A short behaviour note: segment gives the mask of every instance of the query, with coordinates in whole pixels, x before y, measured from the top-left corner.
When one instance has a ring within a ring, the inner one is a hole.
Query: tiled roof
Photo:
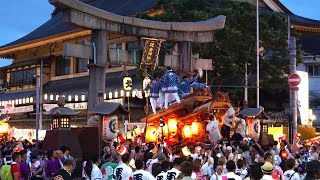
[[[95,0],[87,3],[100,9],[108,11],[116,14],[125,16],[132,15],[137,13],[146,11],[150,9],[157,4],[157,0],[101,0]],[[50,36],[69,31],[79,29],[79,28],[70,25],[62,22],[63,13],[58,11],[52,18],[42,25],[30,33],[23,37],[17,40],[2,46],[0,48],[3,48],[19,44],[38,39]]]

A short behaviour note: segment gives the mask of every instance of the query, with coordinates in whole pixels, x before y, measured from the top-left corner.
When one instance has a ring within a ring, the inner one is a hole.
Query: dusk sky
[[[0,5],[1,9],[0,14],[1,29],[0,30],[0,46],[4,45],[24,36],[32,31],[47,21],[50,17],[53,10],[53,6],[47,2],[49,0],[1,0]],[[294,13],[298,15],[303,16],[308,18],[320,20],[320,14],[318,10],[320,6],[320,0],[280,0],[286,7]],[[10,64],[11,60],[0,59],[0,67]]]

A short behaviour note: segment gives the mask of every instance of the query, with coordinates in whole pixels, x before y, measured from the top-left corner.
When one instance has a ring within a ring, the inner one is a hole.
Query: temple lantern
[[[186,138],[191,138],[192,136],[191,127],[189,125],[185,125],[183,128],[183,136]]]
[[[128,76],[127,76],[123,78],[123,89],[126,91],[131,91],[132,89],[132,78]]]
[[[141,129],[139,127],[135,127],[133,130],[134,134],[137,136],[141,135]]]
[[[191,153],[188,147],[186,146],[181,149],[181,150],[184,156],[190,156],[191,154]]]
[[[192,122],[191,129],[192,134],[196,135],[197,134],[199,133],[199,123],[197,122]]]
[[[153,126],[149,126],[147,129],[146,136],[146,140],[149,142],[156,142],[157,140],[158,133],[157,128],[156,128]]]
[[[168,121],[168,129],[170,133],[176,133],[178,128],[177,127],[177,120],[174,118],[170,118]]]

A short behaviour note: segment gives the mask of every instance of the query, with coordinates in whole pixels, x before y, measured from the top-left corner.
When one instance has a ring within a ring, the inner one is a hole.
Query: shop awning
[[[35,96],[36,92],[36,90],[34,89],[30,90],[20,91],[6,92],[0,94],[0,101],[5,101],[19,99],[25,98],[33,96]]]

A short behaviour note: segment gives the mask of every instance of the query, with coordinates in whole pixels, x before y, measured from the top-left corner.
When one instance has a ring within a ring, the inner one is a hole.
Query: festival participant
[[[194,166],[192,168],[193,172],[191,176],[193,179],[202,180],[206,180],[206,176],[203,175],[201,171],[201,161],[199,159],[195,159],[193,162],[192,166],[193,165]]]
[[[19,166],[20,166],[21,174],[21,180],[28,180],[29,178],[30,173],[30,169],[27,163],[26,164],[27,156],[27,151],[24,150],[20,152],[21,156],[21,162]]]
[[[157,158],[152,162],[151,161],[152,166],[151,164],[152,171],[151,172],[153,176],[157,176],[160,172],[161,174],[162,169],[161,165],[166,159],[166,157],[164,153],[161,152],[157,154]]]
[[[174,97],[177,103],[180,103],[180,99],[178,93],[178,84],[179,78],[172,70],[170,66],[169,65],[166,69],[166,73],[165,73],[162,78],[163,82],[163,86],[166,88],[165,95],[165,109],[168,109],[169,99],[172,95]]]
[[[160,78],[156,75],[154,75],[153,80],[146,86],[145,91],[151,90],[150,91],[150,103],[154,114],[156,114],[157,102],[158,102],[159,94],[160,91],[162,87],[162,85],[159,81]]]
[[[296,167],[296,163],[295,159],[289,159],[288,158],[287,163],[288,170],[284,172],[284,180],[300,180],[300,176],[299,173],[294,170]]]
[[[61,169],[61,166],[59,162],[56,158],[56,154],[54,150],[49,150],[47,153],[47,157],[48,159],[46,163],[45,174],[46,178],[45,179],[51,180],[56,173]]]
[[[320,162],[316,160],[312,160],[306,164],[306,176],[305,174],[304,180],[311,180],[320,179]]]
[[[66,159],[63,164],[63,167],[54,175],[53,180],[71,180],[73,179],[71,175],[73,171],[74,167],[73,168],[74,163],[75,163],[73,159]]]
[[[155,179],[151,173],[147,171],[144,170],[144,162],[141,160],[139,159],[135,161],[135,163],[136,171],[133,173],[132,178],[133,176],[133,180],[153,180]]]
[[[71,148],[67,146],[63,146],[59,149],[61,150],[63,154],[62,163],[63,163],[65,159],[69,159],[69,158],[73,159],[73,157],[69,154],[71,150]]]
[[[273,165],[269,162],[265,162],[263,166],[261,166],[261,171],[262,169],[263,176],[261,180],[273,180],[272,175],[272,174],[274,170],[274,169]]]
[[[56,155],[56,156],[60,165],[61,168],[63,165],[63,154],[61,150],[57,150],[55,151]]]
[[[225,150],[225,158],[226,156],[228,161],[235,159],[234,158],[234,154],[232,152],[232,147],[231,146],[227,146]]]
[[[38,151],[33,151],[31,154],[32,163],[31,164],[30,168],[31,174],[34,179],[43,179],[43,167],[41,165],[41,161],[40,161],[42,158],[42,152]]]
[[[177,177],[178,179],[178,177],[180,173],[180,166],[183,161],[182,158],[178,157],[176,157],[173,161],[173,168],[167,171],[167,180],[175,180]]]
[[[201,90],[199,89],[203,87],[205,88],[208,88],[208,85],[204,83],[193,82],[190,86],[192,89],[193,87],[194,92],[195,91]]]
[[[192,163],[188,161],[183,161],[185,162],[181,163],[180,167],[181,173],[183,177],[181,180],[193,180],[192,176],[191,178],[192,172]]]
[[[101,180],[102,178],[102,173],[98,166],[101,164],[100,156],[98,155],[94,155],[91,159],[91,161],[87,161],[85,166],[86,180]]]
[[[228,171],[225,175],[228,179],[241,180],[242,180],[242,178],[234,173],[236,168],[236,165],[234,161],[231,160],[227,162],[226,167],[227,171]]]
[[[191,84],[197,81],[196,77],[195,77],[191,79],[189,79],[189,78],[186,74],[184,77],[183,75],[183,80],[180,82],[179,87],[179,93],[183,94],[182,95],[182,96],[186,96],[186,95],[190,94],[191,90]]]
[[[13,161],[11,165],[11,171],[13,179],[14,180],[21,180],[21,171],[19,165],[21,161],[21,155],[18,153],[13,153],[12,157],[12,161]]]
[[[209,133],[209,135],[211,143],[214,143],[221,139],[221,135],[219,131],[219,122],[214,115],[210,115],[209,117],[210,121],[207,125],[206,127],[206,131],[210,132]]]
[[[167,171],[169,170],[170,166],[170,162],[168,161],[163,161],[161,164],[161,172],[154,178],[157,180],[167,180]]]
[[[239,175],[242,179],[245,179],[246,175],[247,177],[248,172],[246,167],[245,166],[244,160],[240,159],[238,159],[236,163],[237,165],[237,167],[235,171],[235,174]]]
[[[215,170],[215,174],[214,172],[210,179],[211,180],[222,180],[222,176],[224,175],[223,172],[223,167],[221,165],[217,165],[217,166]]]
[[[111,154],[106,154],[105,157],[106,164],[105,162],[101,167],[102,174],[103,176],[103,180],[113,180],[114,169],[119,165],[115,163],[113,163],[113,159]]]
[[[235,112],[234,107],[233,109],[232,107],[227,110],[225,116],[224,114],[223,124],[221,128],[221,133],[222,137],[227,139],[229,143],[230,141],[230,133],[232,126],[232,122],[235,117]]]
[[[122,162],[123,163],[119,165],[115,168],[114,172],[114,176],[116,180],[120,180],[118,179],[125,180],[130,180],[128,179],[132,178],[132,170],[129,166],[130,159],[130,155],[128,154],[124,154],[121,158]]]
[[[250,172],[249,177],[244,180],[262,180],[260,179],[264,176],[263,175],[261,168],[258,164],[253,164],[255,165],[251,165],[250,168]]]

